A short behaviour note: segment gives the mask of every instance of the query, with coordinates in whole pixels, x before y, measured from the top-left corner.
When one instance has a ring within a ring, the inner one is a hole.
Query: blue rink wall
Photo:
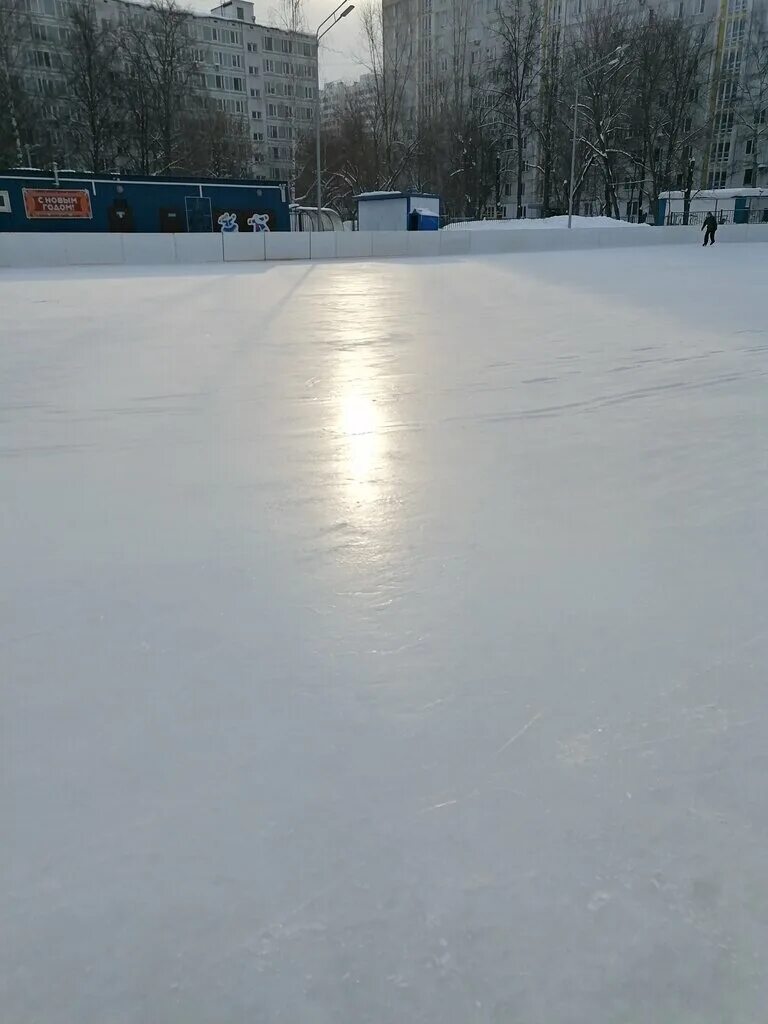
[[[192,178],[145,178],[129,176],[93,176],[59,172],[58,182],[47,172],[17,170],[0,173],[0,232],[70,232],[173,233],[250,232],[267,229],[271,232],[290,232],[287,186],[283,183],[234,180],[220,181]],[[74,191],[88,194],[77,196],[78,215],[29,216],[29,207],[34,203],[28,190],[26,203],[24,189],[56,193]]]

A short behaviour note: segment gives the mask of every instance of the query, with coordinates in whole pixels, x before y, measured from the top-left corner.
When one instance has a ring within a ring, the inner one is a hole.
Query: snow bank
[[[447,229],[464,230],[518,230],[567,228],[568,222],[568,216],[557,216],[549,218],[526,219],[490,220],[471,221],[447,225]],[[647,225],[639,225],[603,216],[587,217],[573,216],[573,228],[633,228]]]

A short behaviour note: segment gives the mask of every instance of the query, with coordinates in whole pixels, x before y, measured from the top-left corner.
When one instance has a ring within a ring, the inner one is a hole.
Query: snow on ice
[[[766,713],[768,346],[764,245],[732,245],[380,262],[0,273],[0,398],[3,510],[1,968],[2,1018],[10,1024],[101,1024],[246,1022],[514,1024],[755,1024],[768,1004]]]
[[[568,228],[568,219],[567,215],[546,218],[461,221],[447,225],[443,230],[544,230],[556,228]],[[598,229],[613,228],[621,230],[625,228],[646,230],[650,226],[646,224],[639,225],[630,222],[605,216],[572,216],[572,229]]]

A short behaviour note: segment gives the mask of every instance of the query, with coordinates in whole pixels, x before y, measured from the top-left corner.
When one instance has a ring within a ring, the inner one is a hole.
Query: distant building
[[[353,83],[341,81],[328,82],[321,90],[321,115],[324,125],[331,127],[338,122],[345,109],[354,104],[360,104],[363,110],[375,99],[376,81],[375,76],[371,73],[366,73]]]
[[[217,108],[243,121],[253,148],[252,172],[276,180],[290,180],[294,172],[296,139],[312,128],[317,89],[317,59],[315,35],[289,32],[281,28],[256,24],[251,0],[228,0],[206,15],[188,14],[189,32],[192,37],[195,74],[190,89],[209,96]],[[71,163],[67,150],[68,99],[62,54],[74,0],[27,0],[26,6],[32,27],[27,49],[25,75],[32,88],[44,101],[42,116],[48,119],[52,141],[65,167]],[[129,0],[99,0],[95,10],[100,21],[122,26],[132,17],[141,17],[143,5]]]
[[[757,39],[768,40],[768,0],[625,0],[621,9],[651,14],[653,10],[664,11],[706,28],[712,87],[702,101],[702,118],[710,128],[703,141],[703,157],[697,164],[695,186],[710,188],[768,186],[768,109],[759,102],[760,88],[753,89],[753,110],[743,96],[751,79],[754,86],[755,66],[751,56]],[[468,74],[480,76],[494,65],[501,44],[493,29],[505,0],[383,0],[385,69],[397,65],[397,74],[406,76],[407,115],[416,124],[433,116],[437,87],[450,82],[457,61]],[[595,0],[542,0],[542,46],[554,30],[559,30],[563,50]],[[536,135],[532,130],[525,142],[524,215],[534,217],[542,214],[540,177]],[[508,170],[502,170],[500,196],[506,216],[515,216],[516,176]],[[637,214],[630,187],[620,187],[621,215]],[[763,99],[768,80],[762,86]]]

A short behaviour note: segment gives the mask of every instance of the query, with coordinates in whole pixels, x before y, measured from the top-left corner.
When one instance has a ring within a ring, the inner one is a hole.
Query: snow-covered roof
[[[721,200],[746,197],[753,198],[768,198],[768,189],[759,187],[751,188],[727,188],[691,191],[691,199],[704,199]],[[681,200],[685,199],[685,192],[680,190],[674,190],[659,193],[659,199]]]
[[[366,200],[395,199],[411,198],[409,199],[435,199],[439,198],[436,194],[422,193],[417,193],[405,191],[369,191],[354,196],[355,201]]]

